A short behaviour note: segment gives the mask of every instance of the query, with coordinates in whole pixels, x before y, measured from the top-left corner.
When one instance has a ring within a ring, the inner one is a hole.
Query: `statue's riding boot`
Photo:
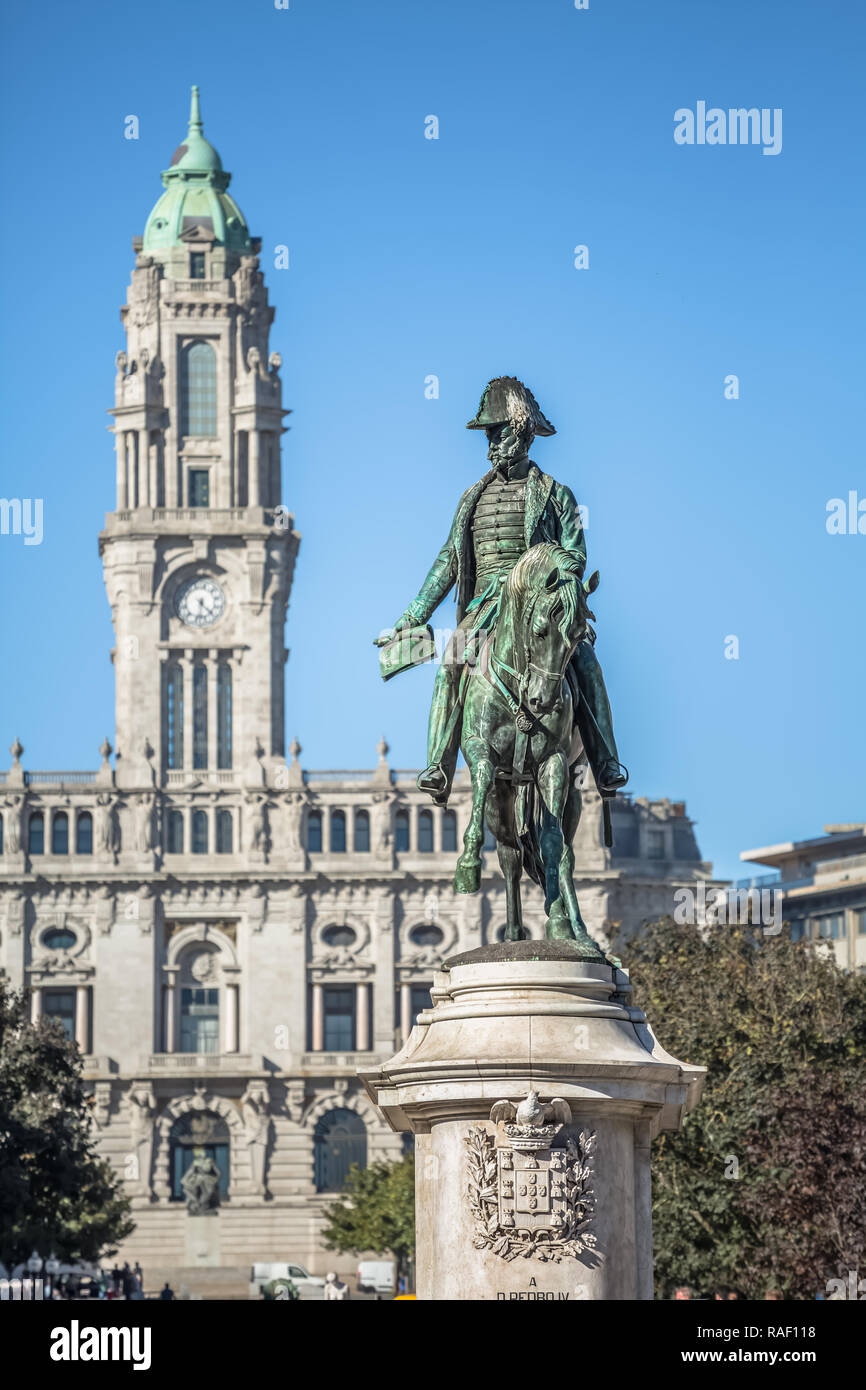
[[[437,805],[447,804],[457,763],[460,735],[460,718],[452,718],[460,692],[460,683],[463,667],[460,663],[443,661],[438,670],[434,685],[428,729],[428,766],[418,777],[416,783],[420,790],[428,792]]]
[[[627,783],[628,773],[619,760],[612,725],[612,715],[601,669],[591,642],[581,641],[572,662],[576,670],[581,698],[577,711],[577,722],[588,760],[599,791],[604,796],[610,796]]]

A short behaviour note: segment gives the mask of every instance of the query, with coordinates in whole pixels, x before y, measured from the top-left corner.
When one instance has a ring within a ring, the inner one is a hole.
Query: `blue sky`
[[[2,105],[3,495],[44,498],[44,543],[0,536],[5,670],[0,699],[2,747],[20,735],[28,767],[96,767],[101,738],[113,729],[112,635],[95,537],[115,499],[112,439],[106,431],[132,245],[161,189],[159,175],[185,131],[190,83],[200,84],[205,130],[233,174],[232,191],[262,244],[292,429],[284,438],[284,498],[303,537],[288,623],[287,735],[299,734],[307,767],[369,767],[383,731],[395,766],[422,766],[431,668],[380,684],[371,638],[412,599],[446,532],[459,493],[485,470],[484,441],[463,429],[489,376],[515,373],[530,384],[559,432],[532,453],[587,506],[590,563],[603,577],[593,605],[621,750],[635,794],[686,799],[706,858],[736,874],[740,849],[818,833],[825,822],[864,819],[863,646],[866,534],[827,535],[826,502],[866,488],[863,454],[863,9],[835,0],[818,5],[778,0],[592,0],[582,13],[569,0],[295,1],[283,12],[269,0],[69,5],[7,7]],[[783,109],[783,149],[776,157],[751,146],[677,146],[673,112],[703,100],[710,106]],[[290,246],[290,270],[273,269],[274,246]],[[140,117],[140,140],[122,138],[126,115]],[[575,245],[589,246],[589,269],[574,269]],[[724,378],[739,376],[740,399],[725,400]],[[439,140],[424,139],[426,116],[439,117]],[[439,399],[424,398],[427,375],[439,376]],[[739,660],[725,659],[727,636],[739,638]],[[326,619],[338,645],[322,645],[319,624]]]

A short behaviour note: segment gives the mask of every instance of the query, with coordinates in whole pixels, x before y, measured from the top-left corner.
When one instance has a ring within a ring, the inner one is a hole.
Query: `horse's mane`
[[[580,573],[580,562],[574,554],[553,543],[543,541],[524,552],[510,572],[505,586],[506,594],[519,607],[524,607],[527,599],[545,585],[548,576],[554,567],[560,572],[556,592],[563,611],[558,624],[562,636],[568,641],[576,620],[586,607],[585,598]]]

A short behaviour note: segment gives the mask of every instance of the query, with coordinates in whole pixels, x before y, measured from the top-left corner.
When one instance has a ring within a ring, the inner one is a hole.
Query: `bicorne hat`
[[[467,429],[482,429],[506,423],[519,425],[530,421],[534,435],[549,436],[556,433],[555,428],[542,412],[532,392],[516,377],[499,377],[491,380],[484,389],[477,414],[467,424]]]

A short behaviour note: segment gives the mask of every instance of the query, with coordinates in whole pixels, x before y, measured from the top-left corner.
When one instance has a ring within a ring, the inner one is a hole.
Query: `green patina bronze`
[[[570,490],[541,471],[528,457],[533,438],[556,433],[529,390],[514,377],[492,379],[468,428],[485,430],[491,469],[461,497],[450,532],[419,593],[386,636],[379,637],[383,678],[430,657],[429,618],[451,589],[457,587],[458,625],[436,674],[428,734],[428,765],[417,781],[438,805],[447,803],[459,751],[463,751],[472,778],[472,809],[453,883],[458,892],[479,890],[485,819],[495,837],[506,886],[508,941],[523,940],[519,884],[523,869],[544,888],[548,938],[573,941],[587,958],[604,958],[581,918],[574,886],[572,845],[581,811],[580,772],[587,761],[606,805],[628,778],[616,751],[610,707],[597,657],[586,598],[598,584],[597,572],[585,581],[586,549],[579,509]]]

